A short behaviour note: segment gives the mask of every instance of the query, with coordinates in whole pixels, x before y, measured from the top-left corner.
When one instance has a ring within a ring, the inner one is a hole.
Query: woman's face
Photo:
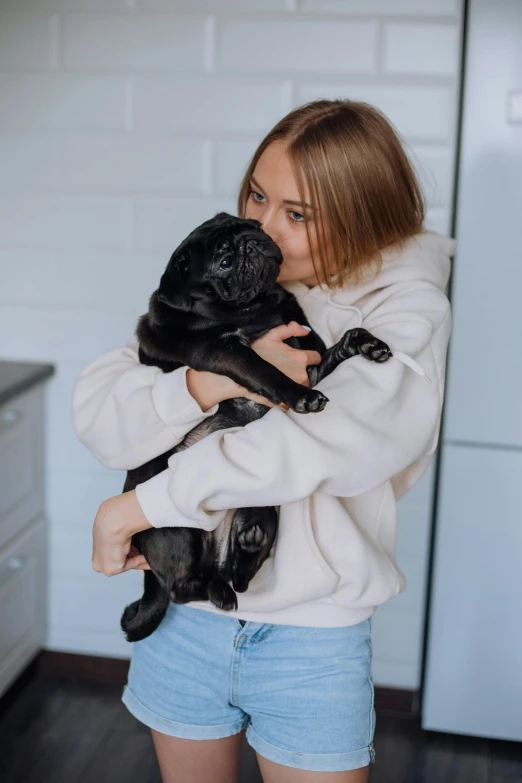
[[[250,194],[246,205],[245,218],[259,220],[263,229],[279,247],[283,255],[283,260],[277,282],[298,280],[309,286],[319,284],[312,263],[305,224],[308,220],[314,253],[317,260],[317,231],[312,210],[300,201],[297,186],[286,151],[286,142],[278,141],[270,144],[261,155],[255,167],[250,184]],[[305,189],[305,199],[309,204],[309,192]]]

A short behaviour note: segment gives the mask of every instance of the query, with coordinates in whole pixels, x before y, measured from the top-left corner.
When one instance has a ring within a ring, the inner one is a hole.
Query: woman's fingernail
[[[309,331],[311,331],[311,327],[301,324],[301,327],[307,329]]]

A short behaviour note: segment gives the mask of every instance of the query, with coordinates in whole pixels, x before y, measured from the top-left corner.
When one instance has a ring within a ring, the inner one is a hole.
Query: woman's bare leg
[[[198,740],[182,739],[170,736],[151,730],[156,753],[161,772],[163,783],[221,783],[238,783],[240,754],[244,731],[225,738],[213,740]]]
[[[258,762],[264,783],[367,783],[369,776],[369,766],[349,771],[335,772],[315,772],[288,767],[270,761],[256,753]]]

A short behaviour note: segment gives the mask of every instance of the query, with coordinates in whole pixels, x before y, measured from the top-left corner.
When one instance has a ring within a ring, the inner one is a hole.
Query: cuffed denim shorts
[[[167,735],[196,740],[224,738],[246,729],[246,739],[258,754],[278,764],[311,771],[343,771],[367,766],[375,760],[373,742],[375,727],[374,692],[371,670],[371,617],[354,626],[326,628],[257,623],[210,613],[192,606],[170,604],[167,613],[156,631],[144,640],[132,644],[132,654],[127,683],[121,700],[135,717],[150,728]]]

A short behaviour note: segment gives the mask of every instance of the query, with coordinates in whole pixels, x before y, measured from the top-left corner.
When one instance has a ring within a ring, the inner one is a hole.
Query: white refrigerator
[[[464,70],[463,116],[457,186],[456,236],[459,244],[454,262],[452,286],[453,331],[450,345],[434,543],[433,575],[428,613],[427,651],[422,702],[423,729],[491,738],[522,741],[522,0],[469,0]]]

